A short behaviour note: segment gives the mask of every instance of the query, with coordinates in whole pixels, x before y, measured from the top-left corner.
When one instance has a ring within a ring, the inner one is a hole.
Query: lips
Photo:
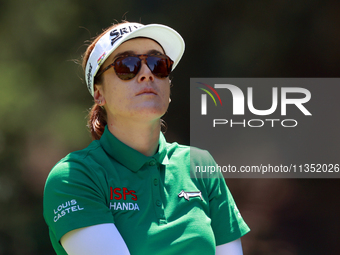
[[[157,95],[156,91],[154,89],[150,88],[145,88],[143,89],[136,94],[136,95],[149,94],[153,94]]]

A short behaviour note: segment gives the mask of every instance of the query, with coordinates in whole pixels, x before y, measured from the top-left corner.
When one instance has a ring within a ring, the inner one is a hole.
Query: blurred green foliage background
[[[69,152],[86,147],[91,140],[86,127],[86,117],[88,109],[92,104],[92,99],[82,79],[83,73],[80,66],[75,63],[86,49],[87,41],[98,34],[112,23],[124,19],[137,22],[166,24],[179,32],[186,41],[186,51],[181,62],[173,73],[172,103],[165,119],[168,124],[167,139],[189,145],[189,87],[190,77],[339,77],[340,43],[340,2],[335,0],[239,1],[196,1],[192,0],[174,1],[136,1],[22,0],[0,0],[0,201],[0,255],[28,254],[54,254],[49,240],[47,227],[42,217],[42,196],[45,179],[55,163]],[[286,255],[309,254],[337,254],[340,249],[338,242],[340,225],[339,180],[284,179],[276,180],[227,180],[240,210],[252,231],[242,239],[245,255],[265,254]],[[338,118],[338,109],[334,109],[333,117]]]

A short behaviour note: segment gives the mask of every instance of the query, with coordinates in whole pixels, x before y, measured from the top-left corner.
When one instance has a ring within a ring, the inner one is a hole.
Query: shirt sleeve
[[[223,176],[221,172],[216,172],[209,177],[205,179],[207,183],[207,189],[209,197],[209,205],[211,221],[211,225],[215,236],[216,246],[231,242],[237,239],[249,232],[251,230],[249,228],[243,219],[238,209],[230,191],[227,186]],[[216,166],[216,163],[213,159],[209,153],[211,159],[209,164]]]
[[[47,179],[44,192],[44,217],[46,222],[49,227],[52,244],[55,247],[63,235],[72,230],[89,226],[106,223],[114,223],[113,216],[108,205],[109,201],[108,192],[109,187],[103,175],[106,174],[98,169],[94,169],[78,160],[65,160],[58,163],[51,171]]]

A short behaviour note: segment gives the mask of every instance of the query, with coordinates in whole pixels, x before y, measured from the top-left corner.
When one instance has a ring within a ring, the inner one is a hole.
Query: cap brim
[[[180,35],[176,31],[169,27],[158,24],[143,25],[138,23],[123,23],[114,28],[112,31],[107,31],[97,42],[89,57],[85,71],[87,86],[92,96],[93,94],[93,80],[104,61],[123,43],[134,38],[141,37],[149,38],[159,43],[164,50],[166,55],[168,55],[173,61],[172,71],[177,66],[184,52],[185,46],[184,41]]]
[[[166,26],[157,24],[151,24],[140,28],[137,30],[131,33],[126,37],[122,41],[120,44],[124,42],[133,38],[140,37],[144,37],[152,39],[156,41],[164,48],[165,54],[169,56],[174,62],[172,70],[176,67],[180,60],[184,52],[185,46],[184,42],[181,36],[174,30]]]

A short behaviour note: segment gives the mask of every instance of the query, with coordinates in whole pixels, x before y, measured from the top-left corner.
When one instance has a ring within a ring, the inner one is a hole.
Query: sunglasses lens
[[[141,61],[140,56],[146,56],[146,62],[149,68],[154,75],[160,78],[168,77],[171,71],[173,62],[170,58],[165,55],[137,55],[135,56],[124,56],[117,58],[114,62],[114,68],[117,75],[120,79],[124,80],[128,80],[132,79],[136,76],[139,71],[141,67]]]
[[[140,68],[141,64],[141,62],[139,58],[134,56],[130,56],[126,57],[118,58],[115,62],[114,68],[117,75],[120,79],[125,80],[129,80],[135,77],[137,74]]]
[[[164,78],[168,76],[170,74],[172,65],[171,60],[166,56],[160,55],[156,55],[158,56],[149,56],[147,59],[147,64],[153,74],[160,78]]]

